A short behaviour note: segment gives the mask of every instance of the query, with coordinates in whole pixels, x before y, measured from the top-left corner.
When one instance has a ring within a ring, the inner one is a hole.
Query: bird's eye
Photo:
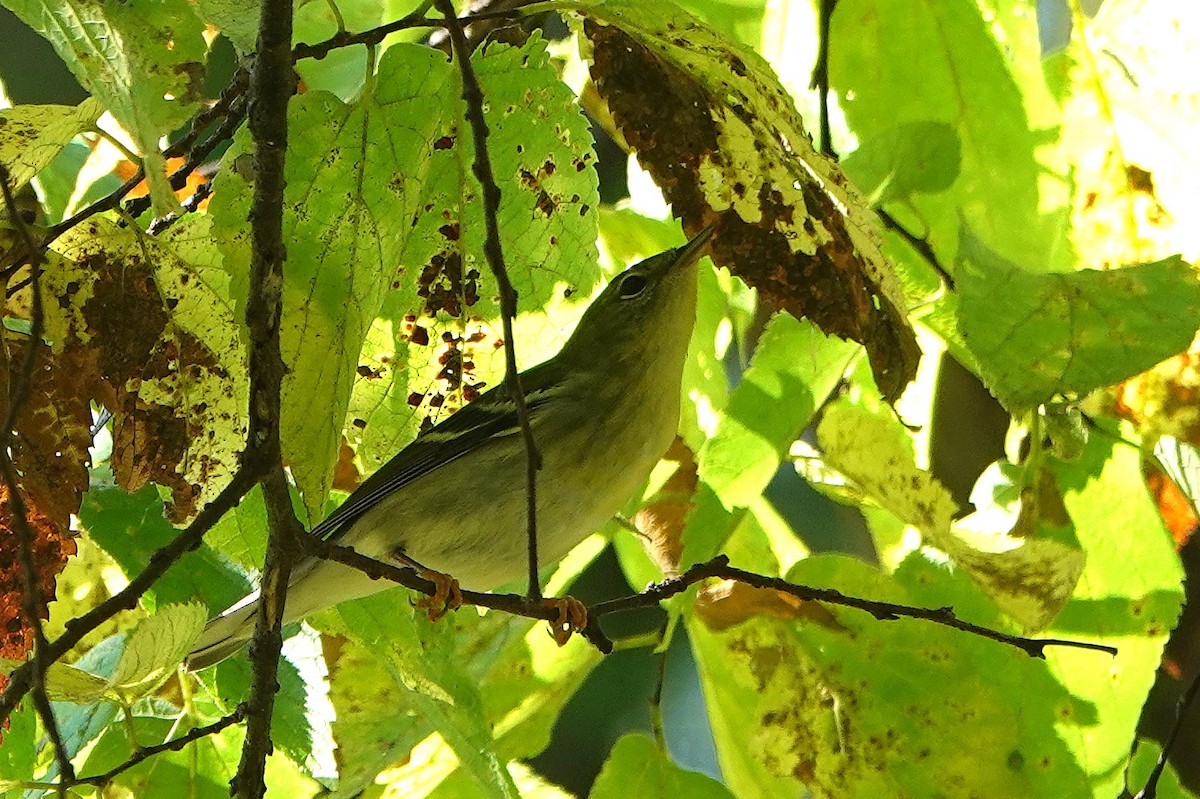
[[[643,292],[646,287],[647,283],[646,279],[642,276],[637,274],[629,274],[622,281],[619,290],[619,297],[622,299],[630,299],[637,296]]]

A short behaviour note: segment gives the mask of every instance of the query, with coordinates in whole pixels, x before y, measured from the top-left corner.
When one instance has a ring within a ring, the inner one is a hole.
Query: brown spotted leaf
[[[920,353],[906,315],[900,284],[880,251],[879,236],[870,210],[833,161],[815,152],[792,101],[765,60],[670,4],[612,0],[572,4],[586,17],[583,29],[591,47],[592,76],[622,133],[689,229],[718,220],[711,256],[757,288],[772,305],[811,320],[825,331],[865,345],[880,389],[887,399],[895,399],[914,375]]]
[[[180,256],[190,244],[186,241],[161,242],[95,217],[64,235],[55,246],[62,255],[45,274],[47,336],[57,360],[73,368],[78,392],[105,405],[114,413],[112,468],[124,489],[134,492],[151,481],[170,489],[169,517],[177,524],[189,519],[231,480],[244,437],[246,379],[243,353],[230,307],[205,279],[204,269]]]

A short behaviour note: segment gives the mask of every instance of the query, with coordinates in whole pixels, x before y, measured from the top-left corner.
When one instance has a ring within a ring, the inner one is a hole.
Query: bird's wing
[[[401,489],[415,479],[447,464],[494,440],[521,433],[515,406],[504,384],[494,388],[411,443],[362,483],[345,502],[312,530],[311,534],[325,540],[336,541],[351,524],[389,495]],[[532,390],[526,382],[526,406],[531,419],[550,396],[549,386]]]

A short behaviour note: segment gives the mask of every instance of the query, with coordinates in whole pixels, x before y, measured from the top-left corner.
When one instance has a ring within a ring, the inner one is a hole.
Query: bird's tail
[[[186,661],[186,668],[191,671],[197,671],[216,664],[236,653],[249,639],[253,633],[255,617],[259,603],[256,597],[252,600],[237,606],[209,622]]]

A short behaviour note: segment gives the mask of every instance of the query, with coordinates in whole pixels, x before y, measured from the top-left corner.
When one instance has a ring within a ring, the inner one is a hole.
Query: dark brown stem
[[[1178,738],[1188,711],[1195,701],[1200,690],[1200,671],[1196,672],[1186,689],[1180,696],[1176,704],[1175,719],[1170,732],[1162,747],[1155,765],[1147,779],[1145,786],[1135,795],[1134,799],[1157,799],[1157,786],[1159,781]]]
[[[268,525],[268,536],[255,629],[250,646],[252,674],[246,709],[246,732],[237,773],[231,783],[231,793],[243,799],[258,799],[265,795],[265,763],[272,746],[270,727],[276,691],[282,620],[297,538],[303,532],[292,508],[281,456],[280,413],[284,368],[279,337],[286,251],[283,235],[283,211],[288,130],[287,108],[296,86],[291,47],[293,24],[293,0],[261,0],[256,56],[250,79],[249,125],[254,144],[254,190],[251,209],[251,266],[246,318],[249,333],[249,432],[245,460],[261,470]]]
[[[818,52],[811,78],[810,87],[818,92],[819,104],[819,136],[818,140],[820,152],[831,157],[836,156],[832,147],[828,105],[829,83],[829,73],[828,69],[830,22],[838,0],[819,0],[818,9]]]
[[[911,232],[883,208],[879,208],[877,212],[885,227],[895,232],[903,238],[939,276],[949,290],[954,290],[955,284],[953,277],[943,266],[928,241]]]
[[[470,62],[470,48],[460,21],[456,18],[452,0],[436,0],[435,4],[444,17],[463,82],[463,98],[466,105],[466,115],[473,134],[475,153],[473,171],[482,188],[486,236],[484,250],[498,285],[506,354],[505,382],[515,407],[526,449],[527,538],[528,542],[528,597],[540,598],[538,572],[536,498],[536,477],[541,465],[541,457],[532,433],[520,375],[516,363],[513,321],[517,312],[517,295],[509,278],[503,255],[498,225],[500,191],[495,179],[487,146],[488,129],[483,110],[483,94]]]

